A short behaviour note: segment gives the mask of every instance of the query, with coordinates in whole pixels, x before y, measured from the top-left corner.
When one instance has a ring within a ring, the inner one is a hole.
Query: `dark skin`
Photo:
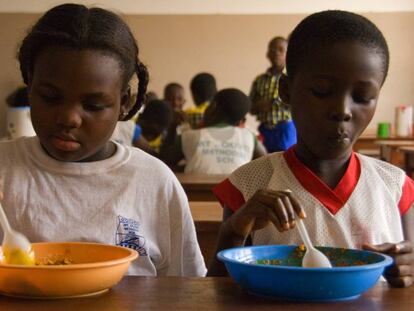
[[[307,56],[293,77],[281,79],[280,93],[284,102],[291,106],[293,119],[297,129],[298,137],[297,146],[295,150],[297,157],[325,183],[333,190],[346,171],[352,151],[352,146],[371,120],[375,111],[380,90],[384,80],[384,73],[381,56],[371,49],[356,42],[345,42],[321,49],[315,49],[313,54]],[[295,227],[295,214],[304,219],[303,210],[292,192],[264,189],[256,192],[235,214],[224,205],[223,220],[218,239],[218,251],[225,248],[244,245],[251,232],[272,224],[281,232]],[[413,281],[413,263],[412,242],[414,238],[414,208],[410,209],[402,218],[405,241],[398,243],[386,243],[379,245],[364,245],[362,248],[388,254],[394,258],[395,263],[383,274],[391,286],[400,287],[410,286]],[[209,271],[209,275],[225,275],[226,271],[223,265],[214,258]]]
[[[186,100],[185,99],[184,90],[182,87],[177,86],[169,88],[165,94],[165,98],[164,100],[171,104],[171,105],[173,109],[173,120],[171,126],[173,128],[175,128],[181,124],[186,121],[186,115],[183,110],[183,106],[184,106]]]
[[[184,105],[186,100],[185,101],[184,89],[181,87],[175,86],[177,87],[171,87],[165,95],[165,99],[164,100],[171,104],[171,105],[173,109],[178,111],[182,111]]]
[[[36,58],[33,71],[29,78],[29,95],[31,106],[31,117],[34,128],[42,146],[49,155],[58,161],[71,162],[86,162],[99,161],[110,157],[116,151],[116,146],[109,140],[117,122],[123,118],[123,114],[128,111],[130,92],[123,89],[122,70],[117,58],[96,50],[73,50],[65,48],[56,47],[44,50]]]
[[[267,52],[266,56],[270,62],[272,66],[267,70],[274,74],[281,74],[285,66],[285,61],[287,49],[287,41],[282,39],[275,39],[270,42],[269,43]],[[259,100],[259,101],[252,103],[251,113],[256,114],[259,112],[266,112],[270,111],[272,103],[268,100]]]

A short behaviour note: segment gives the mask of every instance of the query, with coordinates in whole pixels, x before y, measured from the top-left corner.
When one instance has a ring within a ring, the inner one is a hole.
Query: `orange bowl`
[[[64,242],[60,243],[46,242],[44,243],[33,243],[32,247],[35,253],[35,260],[43,262],[49,258],[53,260],[62,259],[67,259],[72,263],[67,265],[43,265],[29,266],[0,264],[0,294],[31,298],[64,298],[86,296],[98,294],[106,291],[120,281],[132,261],[138,257],[138,253],[134,250],[128,248],[104,244],[77,242]]]

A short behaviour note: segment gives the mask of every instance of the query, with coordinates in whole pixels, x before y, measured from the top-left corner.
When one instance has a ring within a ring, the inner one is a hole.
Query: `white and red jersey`
[[[307,215],[305,222],[311,239],[317,245],[353,248],[358,248],[365,243],[378,244],[387,242],[396,243],[404,240],[401,221],[401,217],[411,206],[414,200],[414,182],[401,169],[379,160],[353,153],[346,172],[335,189],[331,189],[296,157],[294,147],[284,152],[274,153],[251,162],[241,167],[232,173],[230,177],[217,186],[214,191],[220,202],[235,211],[239,208],[260,189],[284,190],[291,189]],[[291,230],[281,233],[271,224],[265,228],[254,232],[252,236],[254,245],[279,244],[302,244],[301,240],[297,230]]]

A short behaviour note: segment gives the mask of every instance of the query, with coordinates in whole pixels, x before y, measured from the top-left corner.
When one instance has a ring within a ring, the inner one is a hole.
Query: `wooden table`
[[[411,177],[413,176],[414,168],[414,146],[406,146],[398,148],[400,149],[397,150],[402,153],[404,158],[404,169],[407,175]]]
[[[208,266],[212,259],[215,254],[217,237],[221,223],[222,219],[222,208],[218,202],[189,202],[191,211],[195,224],[198,242],[206,264]]]
[[[385,161],[400,167],[404,167],[404,159],[403,155],[400,151],[400,147],[414,146],[414,140],[378,140],[374,142],[380,147],[380,158]]]
[[[388,310],[393,311],[412,311],[414,307],[414,287],[403,289],[391,289],[385,284],[378,285],[357,299],[345,302],[329,303],[304,303],[284,302],[251,296],[242,290],[229,278],[210,278],[148,277],[125,277],[118,285],[108,292],[100,296],[87,298],[52,300],[28,300],[4,297],[0,296],[0,310],[13,311],[46,311],[53,310],[68,311],[72,310],[81,311],[101,311],[162,310],[235,310],[239,311],[246,310],[250,311],[271,310],[307,311],[312,310],[325,311],[351,311],[355,310],[368,311]]]
[[[380,157],[380,148],[378,144],[375,143],[378,141],[402,141],[413,140],[413,137],[400,137],[393,135],[387,138],[380,138],[376,136],[375,130],[367,133],[363,133],[354,144],[353,149],[356,152],[371,156]]]
[[[214,175],[198,174],[194,174],[176,173],[177,178],[183,187],[188,197],[189,201],[217,201],[212,191],[213,187],[218,184],[222,181],[227,178],[227,175]]]

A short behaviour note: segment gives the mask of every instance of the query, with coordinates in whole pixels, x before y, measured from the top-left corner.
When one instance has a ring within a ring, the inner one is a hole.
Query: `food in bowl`
[[[66,265],[75,264],[74,260],[67,257],[54,255],[51,255],[49,256],[36,259],[35,264],[36,265]]]
[[[319,250],[323,251],[334,264],[332,268],[309,268],[301,267],[301,259],[297,258],[297,265],[272,265],[257,263],[257,261],[269,260],[275,262],[280,261],[285,262],[298,246],[282,245],[270,245],[268,246],[259,246],[243,247],[224,250],[218,253],[218,259],[223,261],[230,275],[239,285],[250,293],[257,295],[279,299],[301,301],[325,301],[346,300],[358,297],[365,291],[375,285],[386,267],[392,264],[392,258],[382,254],[361,250],[325,247],[319,247]],[[357,262],[362,261],[367,264],[361,265],[341,266],[340,262],[347,263]]]
[[[138,257],[138,253],[134,250],[118,246],[95,243],[73,242],[64,242],[60,243],[32,243],[36,261],[47,258],[52,259],[71,259],[71,264],[58,264],[57,260],[53,265],[38,265],[26,266],[22,265],[0,264],[0,294],[29,298],[67,298],[94,295],[103,293],[120,281],[128,269],[130,263]]]
[[[355,253],[351,252],[344,248],[327,248],[315,247],[319,250],[329,259],[333,267],[343,267],[365,265],[375,262],[376,256],[368,256],[362,260],[354,257]],[[306,252],[306,246],[300,245],[295,248],[292,251],[288,256],[282,259],[259,259],[253,262],[253,263],[265,265],[271,265],[292,266],[301,267],[303,258]]]

